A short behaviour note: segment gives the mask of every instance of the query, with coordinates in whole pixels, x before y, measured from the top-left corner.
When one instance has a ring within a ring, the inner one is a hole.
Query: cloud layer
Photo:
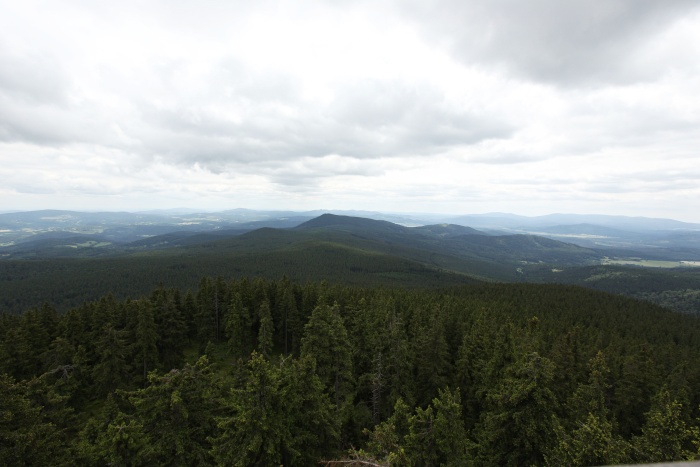
[[[696,162],[700,143],[700,8],[695,1],[613,0],[603,3],[511,0],[406,2],[265,1],[242,5],[216,1],[79,2],[0,2],[0,166],[2,209],[74,208],[85,209],[130,209],[181,206],[220,209],[236,207],[305,209],[330,208],[456,212],[513,211],[525,214],[555,212],[592,212],[675,217],[699,222],[700,180]]]

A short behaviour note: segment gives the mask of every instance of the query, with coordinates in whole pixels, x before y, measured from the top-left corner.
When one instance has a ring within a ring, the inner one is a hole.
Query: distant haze
[[[700,223],[700,3],[695,0],[608,0],[603,2],[540,0],[328,1],[188,2],[183,0],[42,2],[0,0],[0,210],[67,209],[96,211],[170,209],[221,210],[234,208],[307,210],[330,209],[448,213],[512,212],[529,216],[565,213],[660,217]]]

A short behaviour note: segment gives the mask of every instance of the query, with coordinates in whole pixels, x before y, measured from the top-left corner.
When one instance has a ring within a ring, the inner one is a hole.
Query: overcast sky
[[[696,0],[625,0],[247,1],[0,1],[0,211],[37,209],[124,210],[181,207],[215,210],[242,207],[257,209],[355,209],[466,214],[499,211],[535,215],[558,212],[663,217],[700,222],[700,3]]]

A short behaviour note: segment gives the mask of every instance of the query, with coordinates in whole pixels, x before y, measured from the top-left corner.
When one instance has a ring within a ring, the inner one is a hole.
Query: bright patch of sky
[[[700,223],[700,4],[693,0],[608,0],[604,2],[544,0],[326,1],[193,2],[183,1],[0,1],[0,211],[41,209],[120,210],[185,207],[213,210],[241,207],[257,209],[346,209],[467,214],[494,211],[533,215],[561,212],[667,217]]]

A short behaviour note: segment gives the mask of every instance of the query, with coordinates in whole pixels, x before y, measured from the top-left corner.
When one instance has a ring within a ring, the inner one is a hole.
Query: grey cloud
[[[350,127],[373,138],[374,148],[361,148],[371,154],[392,156],[400,153],[429,154],[437,150],[455,146],[475,144],[486,139],[509,137],[513,130],[508,124],[487,113],[461,108],[448,101],[442,93],[428,86],[420,87],[399,82],[361,81],[342,91],[336,105],[334,116],[343,127]],[[351,155],[362,157],[361,153]],[[350,146],[345,151],[353,151]],[[351,147],[353,142],[349,141]]]
[[[685,183],[673,182],[667,180],[641,181],[635,177],[625,176],[609,182],[594,182],[582,185],[580,189],[584,192],[591,193],[621,194],[633,192],[654,193],[672,192],[680,190],[691,189],[697,188],[697,185],[689,182]]]
[[[16,57],[3,50],[0,54],[0,140],[8,142],[15,141],[31,142],[40,144],[63,143],[71,140],[74,136],[69,122],[77,117],[66,112],[69,101],[70,83],[62,69],[49,57],[33,55]]]
[[[69,81],[63,69],[49,56],[31,55],[16,57],[0,51],[0,95],[6,99],[42,105],[64,105],[68,102],[69,88]]]
[[[551,157],[551,154],[547,153],[535,153],[530,151],[522,150],[516,151],[510,150],[508,151],[500,151],[496,153],[484,155],[472,156],[468,157],[469,162],[473,162],[478,163],[494,165],[509,165],[536,162]]]
[[[412,87],[401,83],[364,81],[336,89],[335,99],[327,105],[303,102],[298,84],[277,78],[258,86],[240,85],[234,78],[228,83],[235,91],[229,101],[216,103],[220,110],[214,110],[205,103],[181,106],[175,109],[161,109],[148,104],[142,110],[147,130],[134,128],[134,132],[147,148],[180,163],[197,163],[220,171],[228,164],[251,164],[258,165],[272,161],[287,161],[305,157],[318,158],[333,154],[360,159],[392,158],[408,155],[430,155],[451,147],[477,144],[485,139],[509,137],[513,128],[494,117],[463,109],[447,101],[441,93],[428,87]],[[273,90],[265,93],[264,99],[260,99],[261,88]],[[227,110],[237,118],[226,117]],[[282,88],[282,93],[272,91]]]
[[[114,122],[111,116],[102,114],[89,106],[67,106],[63,107],[19,102],[0,95],[0,141],[11,142],[22,142],[35,144],[43,146],[53,146],[58,147],[75,143],[83,143],[96,144],[107,147],[114,147],[122,145],[112,126]]]
[[[56,193],[60,189],[49,188],[51,187],[33,185],[23,184],[19,184],[13,187],[18,193],[36,195],[51,195]]]
[[[597,168],[599,175],[594,178],[581,179],[577,174],[576,167],[572,167],[569,177],[563,177],[559,174],[543,174],[544,180],[529,180],[525,179],[511,180],[512,185],[536,187],[538,191],[545,192],[550,191],[554,192],[569,191],[574,183],[576,193],[601,194],[654,193],[673,192],[683,190],[695,190],[698,186],[697,182],[698,170],[694,170],[683,172],[676,170],[635,170],[633,166],[622,172],[616,171],[610,172],[605,164],[600,164]],[[614,161],[610,161],[611,165],[615,166]]]
[[[0,98],[0,140],[7,142],[29,142],[42,145],[49,144],[63,144],[70,141],[72,132],[66,123],[63,112],[48,108],[37,108],[18,106],[13,102]]]
[[[698,186],[698,179],[700,176],[700,170],[694,169],[685,171],[660,169],[652,171],[632,171],[615,181],[614,186],[624,185],[628,188],[631,186],[639,191],[650,192],[661,192],[685,190],[697,190]],[[605,192],[605,186],[599,186],[594,184],[592,189],[600,189]]]
[[[274,1],[244,5],[157,0],[110,5],[84,1],[71,9],[46,7],[43,36],[6,14],[0,34],[0,137],[6,174],[20,173],[8,185],[27,185],[70,194],[115,193],[172,193],[187,198],[190,193],[269,193],[283,201],[288,192],[308,200],[338,196],[380,202],[382,198],[459,206],[460,200],[499,201],[527,204],[532,200],[556,200],[594,193],[636,193],[654,201],[654,190],[682,190],[687,199],[697,191],[698,172],[689,170],[700,144],[697,100],[693,94],[698,63],[694,47],[667,54],[672,44],[694,36],[693,25],[700,17],[698,0],[564,0],[453,0],[345,3],[321,1],[289,5]],[[366,59],[331,49],[359,43],[357,35],[334,38],[327,28],[345,19],[367,18],[367,36],[379,53]],[[282,34],[293,34],[297,23],[309,28],[309,41],[329,39],[329,47],[285,49]],[[464,82],[419,68],[400,46],[407,43],[417,47],[416,60],[423,56],[438,69],[455,71]],[[86,42],[81,28],[68,29],[66,25],[82,26],[94,36],[96,46]],[[242,41],[251,37],[271,40],[264,48]],[[322,69],[315,56],[332,58],[332,70]],[[278,61],[270,50],[290,50],[290,56]],[[244,34],[245,28],[264,31],[267,37]],[[31,6],[24,12],[25,22],[35,17]],[[427,167],[433,176],[421,178],[420,167]],[[660,41],[673,25],[679,26],[664,42]],[[635,173],[635,151],[643,162]],[[379,59],[387,67],[371,68]],[[369,186],[377,193],[361,194]],[[466,186],[458,186],[463,172]],[[386,18],[399,10],[403,16]]]
[[[275,183],[287,186],[315,186],[322,180],[340,176],[360,176],[360,177],[381,175],[382,171],[371,161],[339,156],[335,155],[322,158],[308,158],[287,164],[271,165],[262,171]]]
[[[621,102],[598,101],[591,99],[584,103],[572,102],[565,128],[561,130],[567,133],[567,142],[558,148],[560,152],[571,154],[584,154],[612,148],[627,148],[631,150],[647,147],[665,147],[664,152],[668,153],[700,143],[700,133],[697,122],[697,117],[689,113],[683,113],[673,106],[666,106],[659,101],[644,102],[643,98],[639,98],[637,104],[631,105]]]
[[[632,178],[646,182],[660,182],[671,183],[674,188],[682,187],[685,188],[698,188],[698,180],[700,180],[700,169],[694,167],[694,169],[679,171],[681,170],[663,170],[651,172],[635,173]]]
[[[537,0],[525,2],[518,0],[497,0],[486,2],[474,0],[442,0],[428,4],[417,1],[402,4],[404,13],[416,23],[436,43],[447,47],[452,54],[467,64],[484,63],[503,68],[532,80],[574,85],[608,82],[627,82],[646,79],[661,72],[653,68],[642,71],[631,63],[633,56],[641,51],[673,22],[698,10],[699,6],[696,0],[610,0],[595,2],[584,0]]]

